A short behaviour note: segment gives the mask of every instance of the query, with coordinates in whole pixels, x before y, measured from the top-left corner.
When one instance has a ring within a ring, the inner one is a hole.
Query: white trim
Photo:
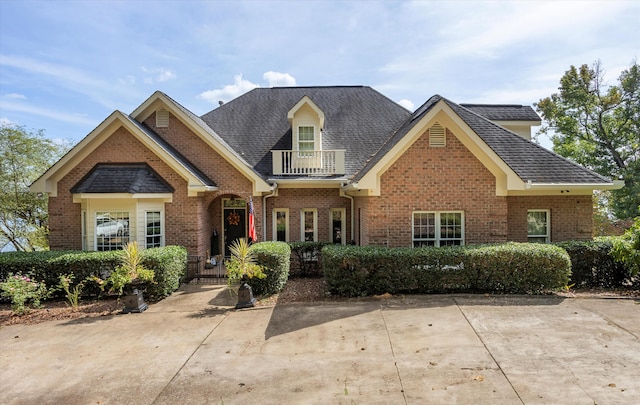
[[[164,210],[146,209],[144,211],[144,222],[143,226],[144,230],[144,244],[145,248],[149,248],[147,238],[151,237],[155,237],[160,236],[160,242],[158,247],[162,247],[165,246],[165,231]],[[160,217],[160,234],[156,235],[150,235],[147,233],[148,229],[148,213],[159,213]]]
[[[412,238],[411,243],[413,247],[416,241],[421,242],[433,241],[435,247],[443,246],[442,241],[460,241],[460,246],[465,245],[465,215],[464,211],[457,210],[447,211],[439,211],[418,210],[412,211],[411,220],[411,232]],[[434,214],[434,239],[426,238],[421,238],[416,240],[414,220],[415,222],[415,214]],[[461,238],[443,238],[441,233],[442,229],[441,219],[443,214],[460,214],[460,226]]]

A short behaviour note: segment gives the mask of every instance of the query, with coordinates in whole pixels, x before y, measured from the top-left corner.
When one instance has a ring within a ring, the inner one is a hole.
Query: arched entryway
[[[228,197],[226,198],[222,198],[222,202],[221,206],[222,210],[223,236],[222,234],[223,246],[223,253],[227,258],[229,255],[229,245],[233,243],[235,240],[247,237],[247,226],[248,222],[247,211],[247,201],[241,198],[235,197]]]

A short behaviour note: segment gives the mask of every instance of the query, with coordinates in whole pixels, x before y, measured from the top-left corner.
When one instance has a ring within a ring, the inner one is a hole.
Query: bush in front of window
[[[571,264],[568,254],[562,249],[551,245],[520,243],[506,243],[497,245],[412,248],[394,248],[327,245],[322,251],[324,273],[328,290],[332,295],[353,297],[383,294],[412,293],[489,292],[502,293],[536,293],[559,289],[568,284]]]
[[[49,251],[27,252],[9,252],[0,254],[0,280],[6,279],[9,273],[31,273],[36,280],[43,280],[49,286],[58,285],[60,276],[73,275],[76,280],[83,280],[94,276],[104,280],[120,263],[123,251]],[[147,286],[147,295],[156,299],[160,299],[169,295],[179,287],[180,280],[186,270],[187,249],[177,246],[169,246],[158,248],[141,250],[144,265],[155,272],[155,283]],[[82,297],[96,297],[100,295],[101,291],[97,283],[86,283],[82,293]],[[62,297],[63,291],[57,291],[53,297]]]
[[[255,295],[262,296],[267,296],[279,293],[284,288],[289,276],[291,250],[289,244],[284,242],[268,241],[256,243],[252,245],[257,264],[261,266],[266,277],[261,279],[255,278],[251,279],[250,284]]]

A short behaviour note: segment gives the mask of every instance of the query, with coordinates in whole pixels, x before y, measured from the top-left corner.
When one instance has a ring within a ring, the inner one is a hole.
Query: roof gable
[[[189,189],[189,195],[197,195],[199,191],[215,190],[216,186],[209,178],[192,165],[172,147],[164,142],[148,128],[142,125],[129,116],[119,111],[115,111],[88,135],[83,139],[30,186],[31,192],[46,192],[53,196],[57,196],[57,182],[73,169],[78,163],[94,150],[112,134],[121,127],[123,127],[157,155],[183,178],[187,181]]]
[[[494,123],[494,122],[436,94],[414,112],[397,131],[380,149],[376,155],[353,177],[356,184],[350,187],[359,189],[367,188],[372,195],[379,193],[379,177],[433,122],[437,114],[442,114],[460,129],[455,134],[476,156],[496,177],[498,194],[505,195],[510,191],[529,189],[533,187],[546,188],[562,185],[584,186],[592,188],[609,188],[615,186],[610,180],[578,165]]]

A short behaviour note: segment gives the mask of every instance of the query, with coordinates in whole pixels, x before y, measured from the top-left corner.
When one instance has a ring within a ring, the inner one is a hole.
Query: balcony
[[[315,175],[319,176],[340,175],[344,174],[345,158],[345,150],[316,150],[312,151],[282,150],[272,150],[273,171],[273,175]]]

